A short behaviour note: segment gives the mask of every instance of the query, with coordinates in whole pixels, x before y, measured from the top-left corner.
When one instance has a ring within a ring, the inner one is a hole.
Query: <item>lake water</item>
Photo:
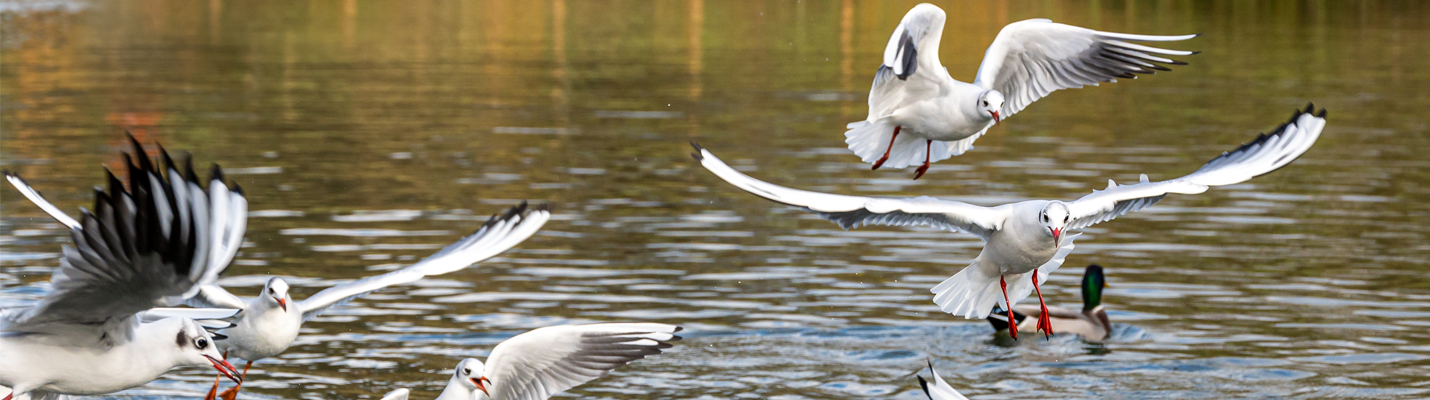
[[[22,174],[66,211],[89,205],[105,165],[116,166],[124,132],[193,154],[197,165],[218,162],[247,190],[251,212],[246,246],[221,283],[238,295],[254,295],[268,275],[290,276],[296,297],[413,261],[471,231],[490,215],[522,200],[550,203],[556,216],[539,235],[503,256],[469,269],[366,297],[305,326],[299,345],[254,367],[244,398],[375,398],[393,388],[412,387],[416,398],[433,398],[459,359],[485,354],[502,339],[539,326],[602,321],[663,321],[683,324],[689,337],[666,354],[635,363],[571,392],[575,397],[603,399],[832,398],[922,398],[912,374],[932,359],[955,388],[977,398],[1430,398],[1430,250],[1429,161],[1430,5],[1417,2],[1171,1],[987,2],[939,3],[950,14],[940,55],[953,77],[971,81],[988,43],[1006,23],[1037,16],[1113,32],[1205,35],[1170,47],[1203,51],[1172,72],[1090,89],[1057,92],[991,130],[970,153],[936,164],[924,179],[911,181],[912,169],[871,171],[843,147],[843,126],[865,117],[867,91],[887,37],[912,2],[527,1],[386,3],[369,1],[248,2],[234,1],[75,2],[58,0],[0,3],[0,167]],[[804,189],[876,196],[930,195],[985,204],[1028,198],[1075,198],[1115,180],[1175,178],[1275,125],[1310,100],[1329,109],[1329,124],[1317,145],[1293,165],[1245,184],[1169,198],[1149,210],[1091,228],[1045,290],[1050,303],[1076,306],[1081,267],[1096,262],[1108,270],[1107,306],[1117,329],[1109,342],[1093,345],[1070,337],[996,342],[989,325],[940,313],[926,290],[966,265],[982,245],[970,236],[924,229],[873,227],[845,231],[812,215],[745,194],[691,163],[688,141],[695,140],[759,179]],[[0,306],[23,305],[39,297],[69,235],[14,191],[0,188]],[[122,395],[197,398],[213,382],[212,370],[189,368]]]

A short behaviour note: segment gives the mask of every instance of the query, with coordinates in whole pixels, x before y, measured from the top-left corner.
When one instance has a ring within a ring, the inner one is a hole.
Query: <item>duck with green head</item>
[[[1092,264],[1086,268],[1081,285],[1083,308],[1080,312],[1060,307],[1048,306],[1048,311],[1054,331],[1060,333],[1071,333],[1092,341],[1101,341],[1106,339],[1111,331],[1111,325],[1102,303],[1102,292],[1107,286],[1101,265]],[[1012,313],[1019,332],[1035,333],[1037,329],[1037,321],[1041,311],[1040,307],[1034,306],[1015,306]],[[987,319],[997,332],[1006,332],[1009,325],[1005,312],[999,310],[990,314]]]

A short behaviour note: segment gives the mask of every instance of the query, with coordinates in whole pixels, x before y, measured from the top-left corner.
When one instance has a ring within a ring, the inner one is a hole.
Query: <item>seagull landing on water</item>
[[[695,159],[704,167],[730,184],[763,198],[815,212],[847,229],[869,224],[899,226],[924,225],[975,235],[986,242],[985,247],[969,266],[930,290],[942,311],[972,319],[985,319],[996,304],[1004,310],[1038,290],[1041,312],[1038,326],[1046,335],[1053,333],[1039,287],[1074,248],[1073,241],[1077,234],[1067,234],[1153,205],[1169,194],[1199,194],[1214,186],[1236,184],[1273,171],[1292,162],[1314,144],[1325,125],[1325,110],[1316,113],[1312,104],[1305,110],[1294,113],[1289,121],[1274,130],[1217,157],[1189,175],[1166,181],[1150,182],[1144,174],[1138,184],[1118,185],[1111,181],[1106,189],[1094,192],[1074,201],[1032,200],[990,207],[927,197],[904,199],[861,197],[820,193],[787,188],[754,179],[729,167],[709,151],[696,145]]]
[[[278,355],[290,347],[297,337],[303,323],[338,305],[386,287],[414,282],[426,277],[454,272],[502,253],[529,238],[549,220],[551,214],[544,204],[530,211],[524,202],[502,214],[494,216],[474,233],[415,264],[389,273],[350,282],[325,289],[302,301],[294,302],[288,293],[289,285],[281,278],[270,278],[258,297],[244,300],[212,283],[231,261],[239,248],[246,225],[247,204],[242,195],[221,191],[222,173],[215,167],[215,183],[210,184],[209,204],[217,216],[208,226],[208,233],[200,232],[199,237],[214,236],[209,252],[213,259],[204,267],[202,284],[195,285],[176,299],[196,308],[153,308],[143,312],[144,318],[187,317],[208,319],[228,317],[239,311],[233,322],[217,330],[228,338],[218,343],[222,361],[231,356],[248,361],[241,375],[245,376],[254,361]],[[28,198],[58,221],[79,232],[90,232],[89,228],[60,211],[20,178],[11,176],[9,181]],[[236,379],[240,384],[221,394],[228,400],[234,399],[241,387],[241,379]],[[208,398],[216,397],[217,381]],[[193,213],[171,212],[163,215],[177,214],[187,216]],[[177,172],[171,172],[170,177],[178,177]],[[188,188],[190,193],[201,193]]]
[[[1135,79],[1137,75],[1171,70],[1160,64],[1186,65],[1182,62],[1155,55],[1186,56],[1196,52],[1163,49],[1135,44],[1126,41],[1181,41],[1198,35],[1156,36],[1101,32],[1036,18],[1006,25],[991,44],[972,84],[954,80],[938,59],[939,45],[947,14],[939,7],[922,3],[908,12],[891,36],[870,92],[868,119],[848,124],[845,134],[847,147],[876,170],[883,166],[904,168],[923,161],[913,179],[921,177],[933,162],[962,154],[971,148],[974,141],[994,125],[1054,91],[1114,81],[1118,78]]]
[[[0,310],[0,385],[14,390],[3,399],[50,399],[65,395],[102,395],[142,385],[179,366],[211,366],[235,382],[241,382],[236,369],[219,354],[215,340],[223,336],[210,334],[198,322],[188,318],[153,318],[143,313],[153,307],[175,305],[217,277],[216,267],[227,263],[226,247],[241,240],[242,233],[224,229],[243,216],[228,205],[245,202],[241,190],[227,188],[217,166],[206,190],[187,161],[182,174],[162,147],[160,151],[167,176],[149,159],[140,145],[130,136],[135,158],[126,157],[129,186],[108,173],[108,192],[96,188],[94,208],[75,220],[66,216],[74,245],[64,247],[59,267],[52,273],[52,290],[32,306]],[[31,200],[39,197],[19,176],[4,173]],[[202,318],[218,318],[232,316],[236,310],[217,310]],[[46,202],[47,211],[59,212]]]
[[[438,400],[545,400],[558,393],[593,380],[616,368],[649,355],[659,354],[681,338],[675,334],[681,330],[679,326],[655,323],[602,323],[596,324],[545,327],[518,335],[497,345],[484,363],[474,358],[461,360]],[[399,389],[385,395],[381,400],[408,400],[409,389]]]

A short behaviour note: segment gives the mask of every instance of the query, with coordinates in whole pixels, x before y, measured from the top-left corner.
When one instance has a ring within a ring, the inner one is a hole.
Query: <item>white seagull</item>
[[[315,318],[333,307],[390,286],[412,283],[423,278],[457,271],[502,253],[529,238],[549,220],[550,212],[544,204],[529,212],[524,202],[500,215],[495,215],[474,233],[465,237],[415,264],[395,271],[342,284],[323,290],[301,301],[294,302],[288,293],[289,286],[281,277],[270,278],[259,296],[245,300],[231,294],[217,285],[206,285],[189,301],[190,305],[206,309],[240,309],[233,327],[217,330],[229,338],[219,343],[223,354],[248,361],[241,376],[245,378],[254,361],[275,356],[287,350],[296,340],[302,324]],[[150,315],[166,315],[170,312],[183,313],[192,309],[150,309]],[[222,393],[223,398],[232,400],[240,389],[241,384]]]
[[[596,324],[545,327],[518,335],[499,344],[493,349],[485,364],[474,358],[462,359],[437,400],[545,400],[558,393],[593,380],[620,366],[672,347],[670,342],[682,339],[674,333],[681,331],[679,326],[655,323],[602,323]],[[385,395],[381,400],[407,400],[409,389],[399,389]]]
[[[975,235],[986,242],[982,251],[968,267],[931,289],[935,302],[943,311],[968,318],[985,319],[994,305],[1011,311],[1010,302],[1015,304],[1037,289],[1042,310],[1039,325],[1046,334],[1052,334],[1038,285],[1060,266],[1071,251],[1076,234],[1065,234],[1153,205],[1170,193],[1187,194],[1203,193],[1210,187],[1236,184],[1273,171],[1293,161],[1313,145],[1325,126],[1324,109],[1318,115],[1310,104],[1305,111],[1296,111],[1289,121],[1274,130],[1217,157],[1189,175],[1167,181],[1149,182],[1145,174],[1137,184],[1119,185],[1109,180],[1108,187],[1073,201],[1031,200],[989,207],[927,197],[904,199],[861,197],[820,193],[787,188],[757,180],[731,168],[707,150],[695,145],[698,153],[692,154],[704,167],[732,185],[763,198],[815,212],[847,229],[869,224],[899,226],[924,225]]]
[[[929,368],[935,383],[931,386],[922,376],[918,376],[918,380],[923,391],[930,400],[969,400],[964,396],[958,392],[939,376],[930,360]]]
[[[260,296],[244,300],[211,283],[227,267],[239,248],[246,223],[246,203],[240,195],[228,203],[214,201],[215,206],[226,206],[230,210],[228,219],[222,222],[229,227],[223,246],[215,246],[215,259],[205,272],[205,284],[196,286],[184,295],[185,303],[196,308],[154,308],[143,312],[144,318],[185,317],[209,319],[231,316],[235,310],[240,310],[232,324],[220,327],[216,330],[228,338],[217,343],[225,359],[231,356],[248,361],[241,376],[245,376],[254,361],[279,355],[294,343],[303,324],[335,306],[387,287],[415,282],[425,277],[450,273],[495,256],[515,246],[533,235],[551,217],[547,206],[543,205],[528,213],[525,201],[501,215],[495,215],[474,233],[415,264],[395,271],[335,286],[321,291],[300,302],[294,302],[288,293],[289,286],[282,278],[274,277],[266,283]],[[21,179],[14,177],[9,181],[33,202],[57,220],[77,230],[82,230],[82,226],[47,201]],[[232,400],[240,389],[241,384],[222,393],[225,398]],[[214,398],[217,386],[217,380],[208,397]],[[216,167],[214,176],[222,178]]]
[[[211,366],[237,383],[240,379],[234,366],[223,360],[214,340],[223,336],[209,334],[201,325],[190,318],[152,318],[141,314],[152,307],[175,305],[215,278],[217,267],[227,263],[228,251],[242,241],[242,229],[229,229],[245,216],[230,206],[246,202],[240,189],[228,189],[217,166],[207,189],[203,189],[189,162],[182,174],[160,147],[166,178],[131,137],[137,160],[128,159],[128,190],[110,173],[108,193],[97,188],[93,212],[85,211],[79,221],[69,219],[74,246],[65,246],[59,268],[51,276],[51,292],[32,306],[0,310],[0,385],[14,390],[3,399],[49,399],[67,395],[102,395],[142,385],[179,366]],[[17,176],[6,171],[5,176],[32,200],[39,197]],[[220,310],[207,318],[231,316],[235,310]]]
[[[1102,32],[1035,18],[1005,25],[988,49],[972,84],[954,80],[938,60],[939,44],[947,15],[937,6],[921,3],[908,12],[891,36],[870,92],[868,119],[848,124],[845,132],[847,147],[876,170],[885,165],[902,169],[923,160],[914,179],[921,177],[933,162],[961,154],[972,148],[972,143],[990,127],[1054,91],[1114,81],[1118,78],[1135,79],[1135,75],[1170,70],[1161,64],[1182,65],[1186,63],[1155,55],[1190,55],[1196,52],[1163,49],[1134,44],[1126,41],[1176,41],[1189,39],[1198,35],[1156,36]]]

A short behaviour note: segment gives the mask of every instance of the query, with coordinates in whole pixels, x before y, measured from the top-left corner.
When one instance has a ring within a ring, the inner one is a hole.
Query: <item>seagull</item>
[[[967,400],[967,398],[958,392],[939,376],[930,360],[928,365],[934,380],[934,385],[932,386],[921,376],[917,377],[921,387],[930,400]]]
[[[130,137],[135,157],[126,157],[129,188],[107,171],[109,191],[96,188],[94,208],[69,225],[74,246],[64,246],[59,267],[52,274],[50,292],[33,305],[0,310],[0,385],[14,390],[3,399],[49,399],[67,395],[101,395],[146,384],[177,366],[211,366],[233,381],[242,382],[235,367],[223,359],[215,344],[224,336],[207,332],[198,322],[188,318],[154,318],[143,314],[152,307],[176,305],[214,279],[217,267],[227,262],[228,250],[241,242],[242,229],[232,230],[235,222],[245,217],[233,205],[246,203],[241,189],[227,187],[217,165],[207,188],[202,188],[189,160],[182,174],[161,146],[164,173],[148,159],[139,143]],[[28,189],[22,177],[5,171],[6,180]],[[220,310],[207,318],[232,316],[237,310]],[[20,190],[34,200],[39,192]]]
[[[493,349],[486,363],[472,357],[460,361],[438,400],[545,400],[558,393],[593,380],[618,367],[672,347],[670,342],[682,340],[675,333],[683,329],[679,326],[655,323],[601,323],[595,324],[544,327],[518,335],[499,344]],[[397,389],[384,396],[381,400],[408,400],[409,389]]]
[[[1198,35],[1156,36],[1102,32],[1036,18],[1005,25],[991,44],[972,84],[954,80],[938,59],[939,45],[947,14],[932,4],[919,4],[907,13],[891,36],[870,91],[868,119],[848,124],[845,134],[847,147],[876,170],[883,166],[905,168],[923,160],[913,179],[921,177],[933,162],[965,153],[987,129],[1054,91],[1114,81],[1118,78],[1135,79],[1137,75],[1171,70],[1160,64],[1183,65],[1187,63],[1155,55],[1189,56],[1197,52],[1161,49],[1127,42],[1132,41],[1158,42],[1187,40]]]
[[[288,292],[290,287],[281,277],[269,278],[258,297],[242,299],[215,285],[205,285],[187,303],[202,310],[241,309],[232,326],[217,331],[229,337],[219,345],[225,355],[248,361],[240,377],[244,377],[255,361],[275,356],[287,350],[295,341],[303,324],[317,317],[331,308],[390,286],[407,284],[432,276],[455,272],[504,252],[534,235],[551,218],[548,206],[542,205],[529,212],[525,202],[500,215],[495,215],[473,233],[413,265],[391,272],[350,282],[325,289],[301,301],[294,301]],[[148,314],[163,315],[188,312],[190,308],[151,309]],[[241,383],[220,395],[227,399],[232,400],[241,388]],[[208,399],[214,399],[212,390]]]
[[[1110,321],[1104,308],[1101,303],[1103,289],[1107,287],[1102,266],[1094,264],[1087,267],[1081,285],[1083,307],[1081,312],[1059,307],[1048,307],[1051,325],[1056,332],[1075,334],[1087,340],[1096,341],[1105,340],[1110,334],[1112,329]],[[1039,315],[1042,311],[1038,307],[1019,305],[1014,307],[1012,314],[1017,330],[1021,332],[1036,333],[1037,327],[1026,317]],[[1009,329],[1008,319],[996,310],[986,318],[998,333]]]
[[[195,287],[183,296],[184,303],[196,308],[152,308],[141,313],[146,318],[184,317],[210,320],[237,314],[232,323],[217,327],[228,338],[218,343],[225,360],[230,356],[248,361],[240,377],[245,377],[253,362],[280,354],[294,343],[303,324],[335,306],[387,287],[414,282],[423,278],[453,272],[498,255],[531,237],[550,217],[549,208],[544,204],[529,212],[525,202],[500,215],[495,215],[475,232],[417,263],[399,270],[339,285],[323,290],[300,302],[294,302],[288,293],[290,285],[280,277],[269,278],[259,296],[243,300],[212,283],[232,260],[242,242],[242,234],[246,226],[246,202],[241,195],[232,201],[214,200],[213,205],[228,207],[230,218],[222,222],[229,228],[221,246],[215,246],[216,257],[204,274],[207,283]],[[22,179],[13,176],[9,181],[30,200],[58,221],[76,230],[83,230],[82,226],[50,203]],[[242,382],[221,394],[228,400],[235,398]],[[208,399],[215,397],[218,379]],[[221,172],[215,167],[215,176],[221,178]]]
[[[1236,184],[1273,171],[1292,162],[1312,146],[1325,126],[1325,109],[1317,113],[1311,104],[1295,112],[1289,121],[1276,129],[1215,158],[1191,174],[1166,181],[1150,182],[1144,173],[1137,184],[1118,185],[1109,179],[1107,188],[1071,201],[1049,200],[1031,200],[989,207],[924,196],[906,199],[863,197],[820,193],[788,188],[757,180],[737,171],[695,143],[693,157],[705,168],[732,185],[766,199],[814,212],[846,229],[871,224],[897,226],[925,225],[974,235],[987,243],[969,266],[931,289],[935,302],[942,311],[972,319],[985,319],[995,304],[1004,310],[1038,290],[1041,312],[1038,327],[1048,336],[1052,331],[1039,287],[1073,249],[1077,233],[1067,234],[1155,204],[1170,193],[1199,194],[1214,186]],[[1016,330],[1010,332],[1016,340]]]

